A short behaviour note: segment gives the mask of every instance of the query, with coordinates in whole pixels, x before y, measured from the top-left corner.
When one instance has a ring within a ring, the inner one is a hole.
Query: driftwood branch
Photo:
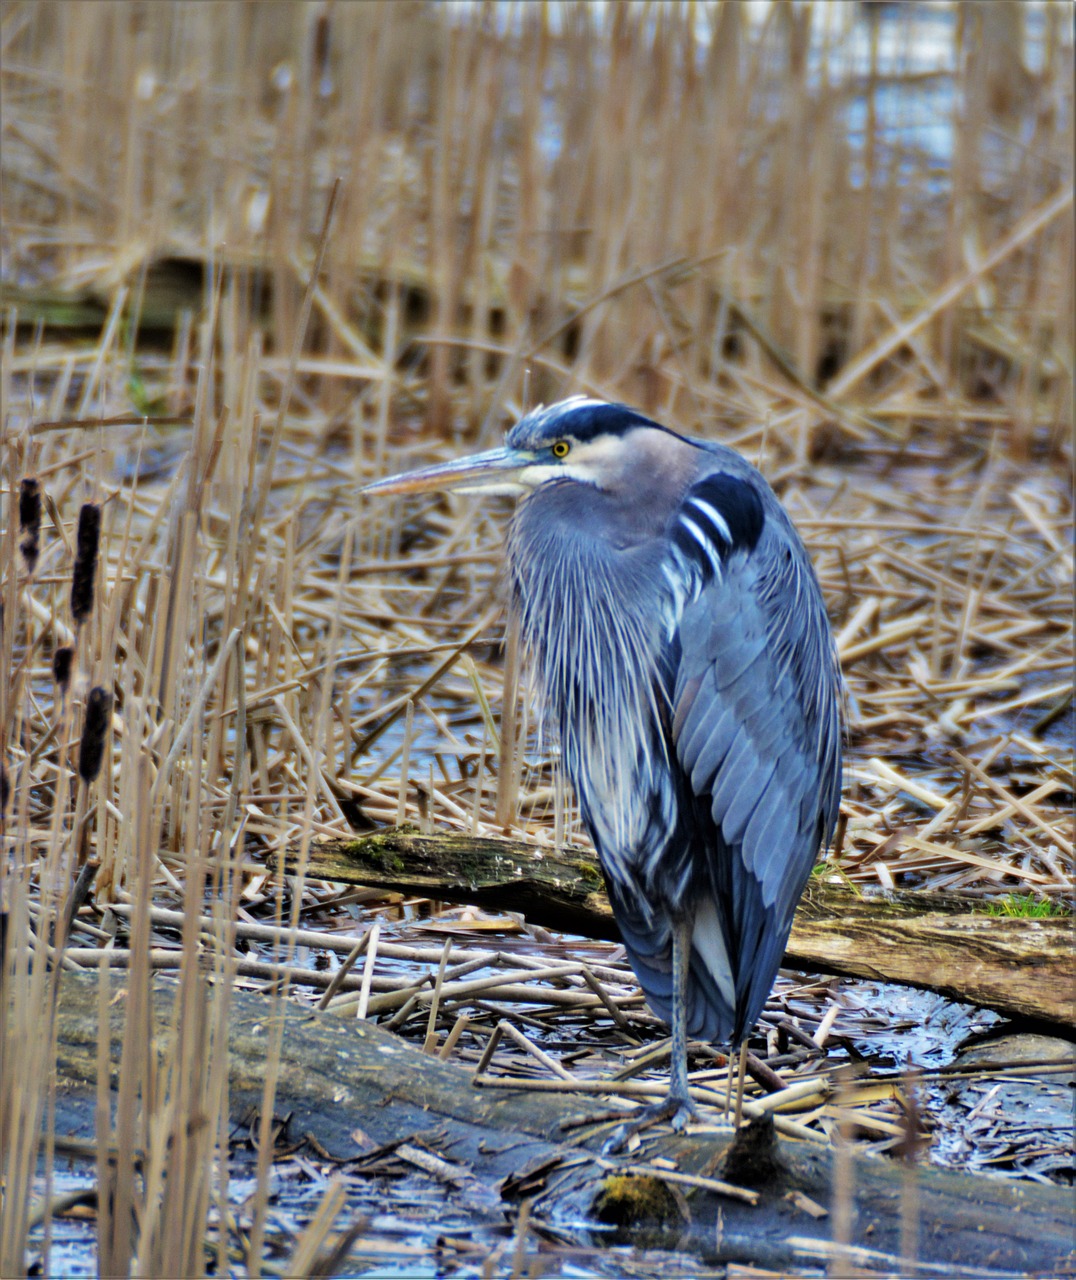
[[[888,1159],[846,1154],[839,1185],[855,1202],[851,1238],[845,1245],[832,1240],[835,1181],[832,1152],[826,1146],[763,1136],[762,1151],[738,1142],[738,1159],[729,1161],[730,1134],[712,1129],[679,1135],[660,1130],[625,1162],[603,1160],[594,1150],[608,1131],[577,1127],[593,1100],[530,1092],[523,1081],[514,1089],[479,1089],[470,1070],[422,1052],[374,1024],[307,1009],[286,998],[232,991],[227,1044],[231,1117],[238,1124],[259,1107],[268,1069],[266,1028],[280,1018],[284,1025],[274,1112],[290,1116],[285,1142],[307,1141],[313,1158],[332,1158],[361,1172],[364,1161],[401,1158],[444,1184],[445,1214],[501,1224],[508,1204],[530,1198],[532,1220],[578,1221],[596,1216],[621,1225],[621,1238],[693,1251],[709,1262],[731,1261],[795,1268],[827,1261],[842,1275],[855,1265],[905,1275],[1059,1274],[1071,1245],[1071,1203],[1068,1189],[918,1168],[908,1171]],[[57,1147],[88,1150],[93,1143],[98,1042],[96,975],[63,974],[57,1024]],[[177,988],[158,980],[153,993],[154,1044],[167,1053]],[[126,1014],[126,991],[117,990],[108,1002],[111,1069],[120,1061]],[[898,1260],[910,1177],[915,1182],[916,1262]],[[755,1184],[739,1194],[721,1193],[722,1181]],[[207,984],[198,999],[210,1002],[220,996]]]
[[[973,912],[966,899],[926,892],[878,893],[863,897],[845,887],[813,881],[797,913],[784,962],[791,967],[909,984],[1016,1016],[1071,1024],[1076,967],[1071,920],[999,917]],[[389,831],[350,840],[330,841],[312,846],[304,867],[307,876],[519,912],[531,923],[585,936],[620,940],[595,860],[583,854],[556,854],[518,842],[450,834],[420,835],[404,831]],[[289,850],[272,865],[294,875],[299,869],[299,855]]]

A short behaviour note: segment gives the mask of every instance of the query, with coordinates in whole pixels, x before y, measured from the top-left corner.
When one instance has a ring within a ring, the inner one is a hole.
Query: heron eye
[[[570,446],[568,442],[563,440],[559,440],[552,445],[551,450],[554,457],[561,459],[567,456],[570,451]]]

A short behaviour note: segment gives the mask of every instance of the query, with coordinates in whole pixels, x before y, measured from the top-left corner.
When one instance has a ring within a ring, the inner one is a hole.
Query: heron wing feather
[[[839,738],[833,735],[838,689],[821,593],[799,540],[775,502],[767,505],[766,528],[756,547],[731,549],[723,558],[722,569],[686,596],[677,633],[678,665],[673,683],[673,749],[696,808],[711,818],[692,831],[696,916],[693,967],[709,971],[713,980],[696,994],[704,1003],[716,992],[720,998],[714,1012],[726,1034],[744,1035],[761,1011],[783,953],[795,906],[822,842],[832,824],[839,777]],[[726,991],[730,975],[736,993],[731,1026]]]

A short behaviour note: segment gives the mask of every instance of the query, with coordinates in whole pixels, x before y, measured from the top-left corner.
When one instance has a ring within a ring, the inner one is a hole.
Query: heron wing
[[[676,631],[668,639],[673,670],[671,740],[682,776],[683,801],[693,815],[681,837],[690,841],[695,901],[692,971],[694,981],[695,1026],[719,1025],[724,1036],[746,1035],[768,996],[790,930],[793,913],[818,851],[833,829],[839,795],[840,763],[839,680],[821,592],[797,534],[769,491],[754,490],[763,519],[752,542],[738,508],[754,505],[735,486],[748,487],[751,481],[727,477],[717,486],[710,478],[695,488],[720,518],[714,544],[719,563],[705,549],[674,537],[675,572],[696,581],[680,602]],[[690,492],[682,507],[699,526]]]

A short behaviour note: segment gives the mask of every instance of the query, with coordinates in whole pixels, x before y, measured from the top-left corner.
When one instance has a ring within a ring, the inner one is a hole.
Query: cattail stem
[[[79,911],[88,899],[100,865],[97,859],[91,862],[85,859],[84,850],[80,847],[79,854],[80,869],[63,914],[63,931],[55,936],[55,946],[64,947],[71,935]],[[84,844],[87,823],[83,821],[80,844]]]

